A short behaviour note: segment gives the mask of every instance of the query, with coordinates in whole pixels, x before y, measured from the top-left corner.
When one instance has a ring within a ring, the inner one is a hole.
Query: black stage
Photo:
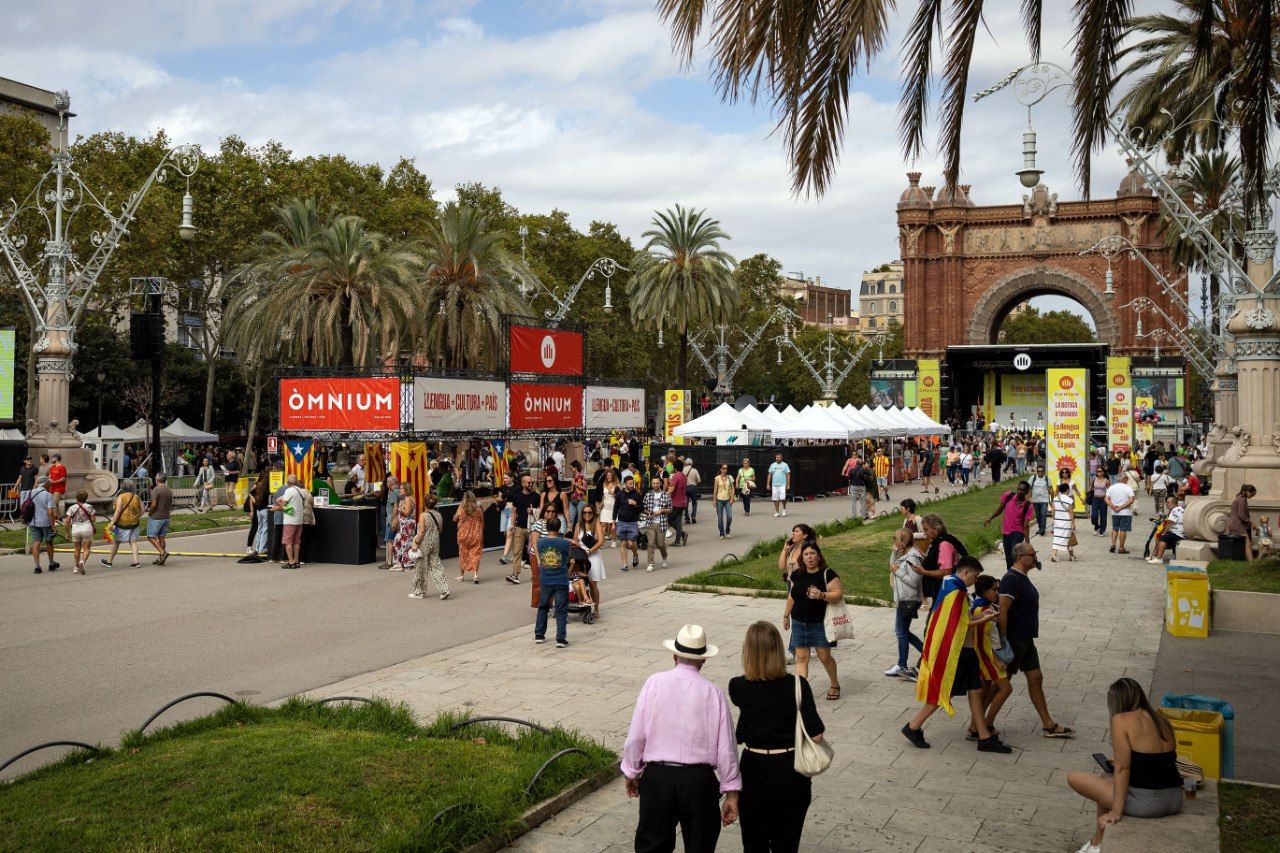
[[[1074,343],[1070,344],[1002,345],[969,345],[948,347],[942,370],[942,420],[954,419],[963,424],[969,416],[972,408],[984,395],[984,376],[988,370],[998,375],[1020,373],[1014,365],[1014,358],[1022,352],[1032,359],[1026,373],[1042,373],[1049,368],[1086,368],[1089,372],[1090,391],[1089,402],[1091,412],[1106,412],[1106,360],[1110,346],[1101,343],[1087,344]]]

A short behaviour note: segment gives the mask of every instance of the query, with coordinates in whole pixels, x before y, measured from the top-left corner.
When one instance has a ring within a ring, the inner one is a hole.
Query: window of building
[[[889,286],[889,293],[894,294],[892,293],[896,293],[896,284],[891,283]]]
[[[871,317],[868,321],[868,328],[876,328],[877,324],[877,321],[875,317]]]
[[[897,305],[896,301],[890,301],[888,310],[890,314],[895,314],[897,311]]]
[[[885,291],[884,290],[884,285],[885,284],[881,283],[877,285],[877,293],[882,295]]]
[[[877,307],[876,302],[873,301],[869,303],[869,307],[868,309],[869,313],[874,314],[877,312]]]

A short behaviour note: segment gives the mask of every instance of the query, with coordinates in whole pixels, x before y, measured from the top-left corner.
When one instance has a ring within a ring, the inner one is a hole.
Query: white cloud
[[[726,132],[713,118],[670,119],[686,109],[656,112],[642,108],[652,84],[684,76],[649,0],[612,0],[608,4],[564,1],[561,9],[586,10],[591,21],[510,39],[480,26],[469,2],[440,2],[433,24],[383,44],[322,57],[293,85],[249,85],[246,70],[228,66],[206,80],[170,74],[161,58],[189,37],[203,44],[245,44],[313,38],[350,5],[346,0],[302,0],[260,5],[243,0],[207,6],[190,19],[146,13],[140,0],[129,0],[105,13],[95,4],[58,0],[60,29],[28,16],[18,22],[23,48],[8,53],[10,75],[51,88],[71,88],[81,133],[110,128],[143,134],[164,126],[174,139],[212,145],[234,132],[254,144],[275,138],[299,154],[331,152],[390,165],[402,156],[414,157],[444,195],[455,183],[476,180],[501,186],[510,203],[528,211],[567,210],[580,228],[594,219],[615,221],[624,233],[638,239],[654,210],[677,202],[707,208],[734,237],[732,251],[740,257],[767,251],[790,269],[823,276],[826,283],[851,286],[863,270],[898,256],[894,205],[907,180],[897,138],[896,104],[854,94],[843,158],[830,193],[820,201],[793,198],[783,146],[766,115]],[[1021,166],[1021,135],[1026,113],[1006,94],[967,107],[963,177],[978,204],[1016,203],[1023,192],[1012,173]],[[1055,96],[1035,112],[1046,182],[1065,199],[1074,196],[1065,98]],[[990,17],[1001,44],[981,41],[970,88],[984,88],[1020,62],[1023,35],[1014,15]],[[1095,194],[1109,195],[1124,172],[1119,158],[1104,154],[1096,167]],[[896,50],[892,47],[871,71],[875,86],[897,75]],[[363,7],[373,15],[400,15],[409,0],[388,0]],[[927,184],[940,184],[940,163],[931,155],[918,164]],[[47,56],[57,43],[64,58],[51,80]],[[1060,22],[1046,32],[1046,47],[1065,42]]]

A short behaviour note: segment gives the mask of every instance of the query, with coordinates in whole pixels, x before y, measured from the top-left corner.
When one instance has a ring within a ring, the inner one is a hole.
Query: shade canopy
[[[721,404],[711,411],[675,428],[674,435],[685,437],[708,438],[731,432],[749,431],[766,432],[772,429],[773,424],[758,410],[748,405],[740,412],[727,402]]]
[[[184,441],[191,442],[216,442],[220,439],[217,434],[206,432],[185,423],[180,417],[163,429],[161,434],[162,440]]]
[[[100,436],[97,428],[78,433],[83,441],[125,441],[134,439],[123,430],[113,424],[105,424],[101,426],[101,432]]]

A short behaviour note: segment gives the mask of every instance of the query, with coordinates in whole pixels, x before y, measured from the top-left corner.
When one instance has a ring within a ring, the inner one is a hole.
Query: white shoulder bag
[[[855,635],[846,604],[842,596],[837,602],[828,602],[826,608],[824,619],[824,630],[826,638],[830,642],[853,639]]]
[[[796,727],[795,734],[794,767],[797,772],[807,777],[814,777],[826,771],[833,760],[834,750],[825,739],[821,742],[815,742],[808,734],[804,726],[801,710],[802,691],[798,674],[795,678]]]

